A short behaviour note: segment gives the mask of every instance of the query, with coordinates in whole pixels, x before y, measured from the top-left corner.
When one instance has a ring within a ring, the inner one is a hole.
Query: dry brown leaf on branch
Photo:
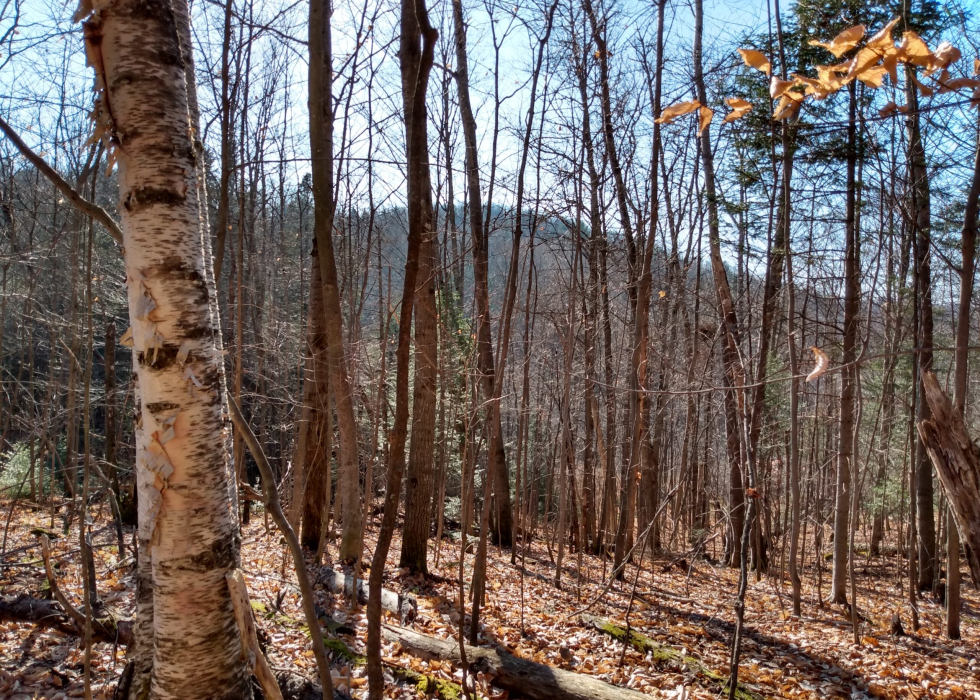
[[[972,75],[977,76],[980,72],[980,58],[975,58],[973,64],[973,71]]]
[[[655,120],[655,123],[662,124],[669,124],[679,117],[690,113],[698,109],[702,105],[696,100],[677,103],[666,108],[662,111],[660,117]]]
[[[700,136],[711,123],[713,119],[714,111],[708,107],[703,105],[699,107],[699,126],[698,135]]]
[[[980,87],[980,79],[965,77],[950,79],[944,81],[940,79],[941,86],[939,90],[939,94],[964,89],[969,89],[974,90]]]
[[[843,83],[848,83],[863,73],[877,64],[882,57],[881,53],[876,50],[865,47],[860,50],[849,63],[847,73],[843,80]]]
[[[928,68],[931,64],[933,59],[932,53],[926,44],[916,32],[910,30],[903,33],[902,39],[897,48],[900,61],[911,65]]]
[[[897,85],[898,79],[897,75],[898,55],[897,50],[893,50],[890,54],[886,55],[882,60],[882,66],[887,72],[891,79],[892,85]]]
[[[764,53],[760,51],[752,49],[747,49],[739,48],[738,51],[742,58],[746,66],[747,66],[766,73],[767,76],[771,74],[771,63]]]
[[[895,46],[892,37],[892,32],[897,23],[900,21],[900,17],[896,16],[886,25],[869,39],[866,44],[865,48],[869,48],[880,52],[884,55],[895,50]]]
[[[922,83],[912,72],[911,79],[913,83],[918,89],[920,94],[924,97],[930,97],[935,93],[934,89]]]
[[[873,66],[866,69],[855,77],[870,88],[877,88],[881,87],[884,77],[887,73],[886,67],[881,66]]]
[[[796,84],[804,86],[806,95],[811,96],[818,100],[822,100],[826,98],[840,87],[839,83],[825,83],[818,79],[811,78],[794,73],[790,76],[795,80]]]
[[[811,349],[814,355],[815,361],[815,365],[812,371],[807,376],[805,381],[809,382],[817,378],[826,372],[829,367],[829,360],[828,355],[814,345]]]
[[[774,111],[773,120],[777,121],[781,121],[789,119],[796,115],[803,100],[803,96],[792,92],[786,92],[780,99]]]
[[[770,84],[770,97],[775,100],[780,98],[796,85],[796,81],[792,80],[783,80],[776,76],[772,76]]]
[[[752,110],[753,106],[747,101],[741,98],[727,98],[724,102],[733,110],[724,118],[723,123],[728,123],[736,121]]]
[[[865,25],[856,25],[845,30],[840,33],[833,39],[829,42],[822,42],[815,40],[811,40],[807,43],[812,46],[818,46],[824,48],[838,58],[851,49],[863,38],[866,30]]]
[[[824,99],[838,91],[844,84],[842,80],[832,76],[829,80],[818,80],[819,87],[815,88],[814,93],[814,97],[817,99]]]
[[[789,76],[794,80],[796,84],[805,86],[807,95],[815,94],[820,91],[821,87],[820,81],[816,79],[807,77],[796,73],[794,73]]]
[[[848,73],[844,82],[848,82],[852,79],[857,78],[866,71],[877,65],[880,59],[883,66],[892,77],[893,83],[897,81],[896,66],[898,51],[895,46],[891,34],[893,29],[900,18],[896,17],[869,39],[866,44],[855,56],[849,68]]]
[[[945,69],[960,60],[962,55],[960,50],[947,41],[943,41],[932,54],[933,62],[933,66],[932,70]]]
[[[828,95],[836,91],[850,80],[846,77],[855,63],[856,58],[836,65],[820,65],[814,66],[823,90]]]
[[[896,112],[898,108],[896,104],[892,101],[889,101],[885,106],[878,110],[879,116],[883,118],[890,116]]]

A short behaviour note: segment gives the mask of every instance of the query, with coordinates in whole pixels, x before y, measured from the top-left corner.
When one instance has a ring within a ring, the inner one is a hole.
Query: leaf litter
[[[553,585],[555,571],[546,543],[537,538],[512,566],[509,551],[489,546],[487,600],[481,616],[480,643],[503,648],[521,657],[595,677],[657,697],[693,700],[722,697],[720,685],[698,674],[684,659],[692,657],[722,678],[727,675],[737,571],[706,559],[663,555],[645,559],[630,607],[636,568],[627,567],[625,580],[603,592],[612,561],[575,551],[564,571],[561,591]],[[899,588],[905,562],[894,548],[875,559],[858,558],[858,606],[863,618],[860,645],[853,645],[850,622],[841,607],[817,605],[812,555],[804,576],[802,620],[792,618],[789,582],[750,576],[740,683],[763,698],[852,698],[980,700],[980,596],[970,584],[963,585],[962,640],[949,641],[943,635],[944,608],[930,596],[919,601],[920,630],[911,634],[905,596]],[[294,574],[279,535],[258,509],[243,530],[242,563],[266,653],[273,668],[315,678],[316,670]],[[80,639],[63,632],[10,621],[0,623],[0,698],[61,700],[83,697]],[[385,577],[386,588],[415,594],[420,608],[415,630],[438,638],[458,637],[458,545],[447,538],[441,545],[441,567],[433,566],[436,543],[430,541],[430,579],[410,575],[396,567],[400,544],[396,533]],[[48,512],[19,505],[13,512],[0,584],[0,597],[27,594],[40,598],[47,592],[36,531],[60,531],[60,513],[53,529]],[[331,643],[335,676],[355,698],[366,697],[366,676],[358,654],[363,654],[366,631],[365,611],[317,586],[318,605],[337,626]],[[97,512],[92,532],[100,598],[124,618],[135,615],[133,560],[118,561],[115,534],[107,509]],[[400,668],[459,684],[463,673],[447,661],[419,659],[385,640],[382,650],[389,681],[386,698],[426,697],[396,670]],[[125,649],[106,643],[93,644],[93,697],[109,700],[126,661]],[[52,554],[60,587],[80,608],[83,583],[75,536],[52,541]],[[628,608],[630,629],[680,653],[676,656],[642,653],[584,623],[581,611],[595,600],[587,613],[625,627]],[[493,687],[489,678],[473,679],[479,697],[503,700],[508,694]],[[891,616],[900,610],[909,635],[896,637],[889,632]],[[324,564],[333,566],[338,540],[329,539]],[[373,550],[378,521],[369,526],[366,552]],[[466,556],[464,579],[472,576],[472,556]],[[127,554],[133,534],[127,530]],[[389,624],[399,620],[386,613]]]

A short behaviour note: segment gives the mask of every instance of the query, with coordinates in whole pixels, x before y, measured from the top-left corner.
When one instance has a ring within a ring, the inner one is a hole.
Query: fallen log
[[[931,417],[916,424],[919,434],[936,471],[954,516],[961,539],[965,545],[968,563],[974,582],[980,584],[980,449],[972,440],[966,428],[962,413],[954,408],[932,372],[924,372],[922,379],[925,398],[931,411]]]
[[[35,624],[60,631],[68,635],[82,636],[84,632],[84,617],[81,627],[64,609],[58,601],[38,599],[26,594],[0,598],[0,622],[18,622]],[[95,611],[93,622],[93,641],[100,642],[116,643],[127,647],[133,640],[132,621],[118,618],[110,610],[104,606]]]
[[[416,599],[409,595],[405,595],[386,589],[382,589],[382,609],[397,615],[403,625],[411,623],[417,618],[418,611]],[[338,571],[328,566],[324,566],[320,570],[318,578],[319,582],[335,593],[350,596],[352,591],[354,578],[351,574],[342,571]],[[362,578],[357,580],[357,599],[360,604],[366,605],[368,598],[368,582]]]
[[[131,643],[133,635],[132,622],[118,619],[115,613],[99,601],[96,596],[95,606],[93,604],[92,635],[93,640],[109,642],[127,646]],[[50,590],[63,610],[71,620],[79,636],[83,636],[85,628],[85,615],[73,607],[61,590],[54,575],[51,561],[49,541],[47,535],[41,535],[42,556]]]
[[[37,599],[25,594],[0,598],[0,622],[27,622],[62,631],[67,634],[75,635],[77,631],[72,621],[56,601]]]
[[[649,696],[635,691],[606,683],[596,678],[519,658],[505,651],[467,646],[466,653],[471,672],[487,674],[494,686],[534,700],[648,700]],[[461,660],[459,645],[456,640],[444,640],[420,634],[408,629],[385,625],[382,630],[383,636],[390,641],[398,642],[404,650],[423,658],[433,658],[460,664]]]
[[[686,654],[670,646],[661,644],[643,634],[625,628],[610,621],[589,615],[583,615],[581,619],[584,625],[610,636],[623,643],[628,643],[631,647],[644,654],[650,654],[655,663],[666,665],[679,665],[685,667],[696,676],[700,683],[710,689],[728,693],[728,677],[713,670],[697,658]],[[740,700],[763,700],[761,696],[739,684],[734,697]]]
[[[427,697],[436,697],[442,700],[465,700],[461,685],[454,682],[422,673],[383,661],[384,668],[397,678],[415,687],[418,692]],[[334,654],[335,658],[344,660],[352,666],[364,666],[367,661],[366,656],[353,651],[341,640],[336,638],[324,638],[324,646]]]
[[[287,670],[280,670],[275,673],[275,678],[278,684],[278,688],[283,700],[324,700],[321,685],[303,676]],[[349,700],[349,696],[335,688],[334,693],[334,700]]]

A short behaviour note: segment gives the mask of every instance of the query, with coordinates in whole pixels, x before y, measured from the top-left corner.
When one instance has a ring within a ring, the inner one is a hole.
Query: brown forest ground
[[[790,618],[789,583],[780,586],[774,578],[750,576],[741,680],[763,697],[814,698],[944,698],[980,700],[980,597],[964,571],[962,641],[951,642],[942,637],[944,610],[930,597],[920,602],[921,629],[914,635],[899,586],[901,560],[894,554],[868,561],[862,555],[858,561],[859,609],[866,618],[859,647],[853,644],[851,627],[840,608],[816,606],[815,569],[805,571],[803,620]],[[510,565],[510,553],[490,547],[488,601],[484,614],[483,638],[522,657],[591,675],[659,697],[720,698],[719,688],[684,664],[627,649],[618,641],[583,624],[578,612],[598,597],[588,613],[623,624],[637,569],[629,567],[625,583],[600,596],[608,561],[574,552],[566,557],[562,591],[553,586],[555,569],[544,541],[538,540],[527,550],[524,568]],[[667,567],[675,558],[660,556],[642,566],[630,617],[631,628],[725,673],[732,626],[736,572],[701,560]],[[298,591],[285,548],[259,513],[244,531],[242,552],[244,568],[272,666],[315,677],[315,663],[302,625]],[[0,623],[0,697],[20,700],[82,697],[82,657],[78,638],[24,623]],[[20,505],[13,511],[0,578],[0,596],[28,593],[42,598],[46,590],[39,544],[32,528],[50,526],[50,515]],[[422,581],[397,571],[398,540],[395,536],[385,587],[416,592],[419,608],[416,630],[442,638],[454,634],[458,588],[452,583]],[[134,576],[128,562],[118,565],[114,531],[103,509],[95,525],[96,563],[101,597],[125,617],[132,616]],[[102,642],[93,647],[93,696],[111,699],[117,677],[125,664],[125,651]],[[76,531],[52,544],[60,585],[80,608],[82,595]],[[356,630],[343,638],[349,647],[361,652],[365,637],[363,610],[350,610],[343,601],[320,590],[319,603]],[[419,660],[386,643],[384,653],[389,663],[458,682],[461,672],[446,663]],[[454,582],[458,575],[459,544],[443,540],[440,564],[431,571]],[[354,697],[365,694],[364,670],[339,659],[335,665],[343,676],[350,669]],[[415,687],[399,682],[388,688],[389,697],[417,697]],[[901,609],[907,637],[889,634],[891,615]],[[481,697],[507,697],[479,679]],[[378,523],[377,517],[368,533],[370,552]],[[10,501],[0,501],[4,523],[10,510]],[[327,548],[327,562],[336,551],[336,540]],[[469,581],[472,556],[467,557],[466,577]],[[825,596],[829,571],[823,574]]]

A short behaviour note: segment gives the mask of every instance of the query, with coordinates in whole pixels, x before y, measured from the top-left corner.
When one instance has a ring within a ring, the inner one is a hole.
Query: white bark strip
[[[87,56],[96,71],[102,122],[119,166],[120,202],[134,357],[138,377],[140,406],[136,469],[140,492],[139,537],[149,545],[153,598],[153,664],[150,698],[241,698],[250,694],[239,634],[225,578],[239,563],[239,537],[234,505],[235,487],[225,446],[226,421],[222,414],[222,364],[216,348],[205,267],[206,257],[198,199],[198,170],[190,119],[184,63],[173,8],[169,0],[94,0],[85,27]]]

